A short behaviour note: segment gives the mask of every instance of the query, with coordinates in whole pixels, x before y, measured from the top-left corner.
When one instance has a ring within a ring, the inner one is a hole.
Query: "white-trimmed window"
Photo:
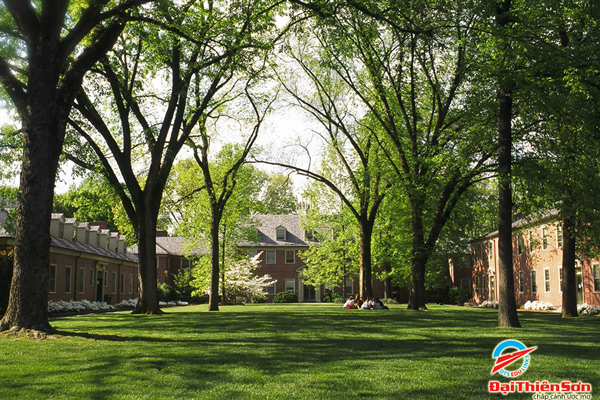
[[[562,226],[559,224],[557,224],[556,229],[557,243],[557,247],[559,248],[563,247],[563,237]]]
[[[294,264],[295,262],[295,250],[286,250],[285,253],[285,263],[288,264]]]
[[[286,278],[285,281],[285,291],[293,293],[295,293],[295,278]]]
[[[49,269],[49,274],[48,289],[50,293],[56,293],[56,280],[57,266],[53,264],[50,264]]]
[[[530,274],[531,276],[531,289],[532,293],[537,293],[537,281],[536,272],[535,270],[531,270]]]
[[[558,267],[559,286],[559,292],[562,292],[563,278],[563,273],[562,275],[563,269],[562,267]]]
[[[519,270],[518,272],[519,286],[519,292],[522,293],[525,291],[525,287],[524,276],[523,270]]]
[[[257,255],[258,251],[259,250],[253,249],[248,249],[247,251],[248,257],[252,258],[253,257]]]
[[[268,295],[275,295],[276,293],[276,283],[273,283],[273,284],[267,287],[266,286],[266,291]]]
[[[488,292],[488,285],[489,287],[488,281],[488,277],[487,275],[483,275],[482,280],[482,290],[483,294],[487,294]]]
[[[64,285],[65,293],[71,293],[71,274],[72,270],[71,266],[65,266],[65,274],[64,279],[65,277]]]
[[[266,251],[266,264],[276,264],[276,251],[274,250],[270,250]]]
[[[547,226],[543,226],[542,229],[542,246],[543,250],[547,250],[548,248],[548,230]]]
[[[529,248],[530,252],[533,252],[535,248],[534,231],[532,230],[530,231],[529,232]]]
[[[116,294],[117,292],[117,272],[112,271],[112,293]]]
[[[81,267],[80,269],[79,267],[78,286],[78,290],[79,294],[83,294],[84,293],[85,273],[85,268]]]
[[[121,273],[120,276],[120,294],[124,294],[125,292],[125,273]]]
[[[549,268],[545,268],[544,271],[544,288],[546,293],[550,292],[551,291],[550,272]]]
[[[592,265],[592,271],[594,292],[600,292],[600,264],[596,263]]]
[[[495,242],[491,241],[489,243],[489,250],[488,252],[490,262],[492,259],[493,261],[494,249],[494,243]]]
[[[133,273],[130,273],[129,276],[129,294],[132,294],[133,292]]]
[[[280,227],[276,229],[276,240],[281,241],[285,241],[286,239],[286,235],[287,231],[284,227]]]
[[[351,295],[353,291],[353,280],[348,278],[345,281],[345,287],[346,294]]]
[[[523,253],[524,248],[524,244],[523,237],[522,233],[518,233],[517,238],[517,247],[518,253],[519,255]]]

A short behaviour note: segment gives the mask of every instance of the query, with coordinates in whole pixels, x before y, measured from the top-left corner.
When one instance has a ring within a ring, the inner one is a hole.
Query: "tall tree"
[[[0,330],[27,328],[45,331],[51,331],[47,316],[47,296],[50,232],[50,223],[55,177],[63,144],[68,116],[75,96],[80,89],[84,75],[113,45],[129,18],[128,10],[148,0],[127,0],[112,2],[101,0],[86,3],[63,0],[3,0],[0,7],[0,27],[2,46],[0,53],[0,83],[10,98],[20,118],[23,141],[23,151],[16,225],[14,268],[8,309],[0,322]]]
[[[71,154],[69,158],[87,169],[99,169],[116,191],[137,234],[139,254],[140,296],[135,312],[149,314],[160,313],[157,291],[155,231],[165,185],[176,157],[194,129],[207,117],[207,113],[224,99],[217,95],[234,82],[239,71],[251,71],[256,58],[261,59],[270,48],[274,39],[272,21],[278,2],[256,0],[249,2],[210,2],[190,1],[181,6],[168,1],[156,1],[149,15],[138,18],[148,23],[135,25],[125,33],[116,49],[98,65],[84,90],[78,95],[75,107],[77,112],[70,121],[75,132],[87,141],[91,154]],[[102,109],[97,106],[105,101],[111,106]],[[139,173],[139,164],[144,165],[143,173]],[[82,149],[81,144],[76,144],[75,149]]]
[[[230,157],[224,172],[217,177],[211,165],[211,161],[209,157],[211,137],[207,123],[208,115],[204,115],[198,123],[198,139],[188,141],[194,152],[194,159],[202,171],[204,188],[207,194],[210,212],[210,229],[209,233],[211,261],[211,279],[209,303],[209,311],[218,311],[219,295],[219,278],[221,261],[219,256],[220,252],[220,230],[224,213],[228,202],[233,194],[236,187],[238,175],[248,156],[257,138],[265,113],[262,114],[246,86],[246,94],[256,117],[254,126],[246,141],[239,151],[230,153]],[[223,266],[223,274],[225,274],[224,265]],[[225,296],[225,290],[222,295]]]
[[[512,191],[511,183],[512,175],[511,171],[512,159],[512,140],[513,98],[514,82],[511,67],[510,34],[507,34],[513,18],[512,14],[513,10],[511,0],[503,0],[498,5],[496,11],[496,21],[498,36],[502,38],[499,42],[501,59],[504,65],[498,72],[498,139],[499,146],[498,155],[498,174],[499,184],[498,199],[499,223],[498,227],[499,287],[498,326],[503,327],[520,327],[516,305],[513,264],[512,223]]]
[[[335,13],[320,8],[321,18],[309,31],[314,33],[313,39],[325,50],[322,57],[345,84],[347,90],[355,94],[362,106],[370,112],[372,135],[383,150],[407,197],[410,207],[412,232],[410,309],[425,309],[425,269],[443,228],[464,191],[472,184],[487,177],[492,169],[491,157],[494,146],[489,136],[488,122],[482,109],[488,104],[478,104],[471,91],[478,86],[465,84],[473,77],[477,58],[477,27],[485,17],[476,3],[434,4],[425,1],[393,3],[384,8],[375,2],[349,2],[347,6],[339,4]]]
[[[359,291],[362,296],[372,296],[372,235],[380,206],[390,185],[383,154],[372,132],[370,118],[354,107],[353,94],[345,91],[339,78],[327,68],[326,54],[311,51],[307,44],[296,47],[288,46],[288,56],[292,58],[311,86],[312,92],[307,95],[293,80],[280,76],[279,81],[293,100],[295,104],[315,119],[322,129],[317,134],[322,141],[324,149],[320,167],[321,171],[312,171],[310,165],[305,168],[280,162],[260,161],[267,164],[275,165],[291,169],[300,175],[306,176],[325,185],[337,195],[354,218],[359,228],[360,253]]]

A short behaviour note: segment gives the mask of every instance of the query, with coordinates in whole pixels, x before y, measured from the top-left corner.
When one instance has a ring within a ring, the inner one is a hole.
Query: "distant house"
[[[186,269],[192,267],[192,262],[190,258],[203,253],[208,252],[208,249],[202,247],[195,251],[190,253],[190,250],[186,247],[187,239],[183,237],[169,237],[166,231],[162,230],[157,230],[156,235],[157,274],[157,279],[158,283],[166,283],[172,286],[174,285],[174,276],[182,269]],[[136,244],[130,250],[134,255],[138,256],[138,249]]]
[[[126,299],[137,298],[139,293],[137,257],[127,251],[124,238],[116,232],[110,232],[104,223],[79,223],[73,218],[64,218],[63,214],[52,214],[50,233],[51,237],[49,275],[49,300],[78,300],[101,301],[114,304]],[[0,226],[0,251],[14,247],[15,238]]]
[[[341,287],[312,286],[304,281],[303,270],[306,266],[299,253],[308,249],[310,244],[316,244],[313,238],[301,227],[300,215],[255,215],[258,225],[258,242],[246,244],[240,247],[247,251],[250,256],[263,252],[261,259],[261,265],[257,271],[259,275],[268,274],[278,281],[268,289],[268,299],[272,300],[275,294],[284,291],[296,293],[300,302],[319,302],[325,294],[333,292],[342,293]],[[359,293],[359,282],[355,279],[346,279],[346,293]],[[372,283],[374,296],[383,297],[384,291],[384,282],[374,279]]]
[[[562,261],[563,247],[562,224],[556,211],[552,211],[534,220],[522,219],[513,223],[513,267],[517,304],[521,305],[527,302],[536,300],[548,302],[558,307],[562,304]],[[471,274],[473,299],[478,302],[486,300],[498,300],[498,231],[494,231],[471,242],[472,269]],[[587,303],[591,305],[600,305],[600,262],[595,259],[578,259],[576,265],[577,303]]]

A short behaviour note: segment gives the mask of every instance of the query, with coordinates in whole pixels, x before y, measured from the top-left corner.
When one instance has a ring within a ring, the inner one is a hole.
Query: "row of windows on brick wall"
[[[48,289],[50,293],[56,293],[57,271],[57,266],[52,263],[49,267],[49,284]],[[69,266],[65,266],[64,285],[64,293],[71,293],[71,272],[72,268]],[[85,283],[85,268],[79,268],[78,283],[78,294],[85,294],[84,281]],[[112,294],[117,294],[117,273],[112,271]],[[126,274],[121,272],[120,289],[120,294],[125,294],[125,286]],[[133,294],[133,273],[129,273],[129,279],[128,290],[129,294]],[[96,271],[90,268],[89,277],[90,275],[89,286],[94,287],[94,276]],[[108,287],[108,272],[103,270],[103,279],[104,287]]]

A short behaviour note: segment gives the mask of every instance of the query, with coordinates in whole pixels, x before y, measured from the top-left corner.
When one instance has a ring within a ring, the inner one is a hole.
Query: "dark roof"
[[[126,261],[137,263],[138,261],[138,257],[130,252],[125,253],[125,254],[103,249],[90,245],[83,244],[79,242],[75,242],[64,239],[60,239],[55,237],[51,237],[51,246],[62,248],[79,252],[83,252],[89,254]]]
[[[258,224],[258,243],[251,244],[249,243],[244,245],[251,246],[308,246],[305,236],[305,232],[301,225],[301,217],[298,215],[270,215],[260,214],[254,216]],[[286,240],[277,240],[276,233],[278,227],[284,227],[286,230]]]
[[[190,251],[194,248],[187,243],[189,243],[188,239],[181,237],[156,237],[156,254],[159,255],[186,256],[186,255],[191,256],[199,255],[208,253],[209,249],[203,245],[198,245],[190,254]],[[138,248],[136,244],[129,249],[133,254],[138,254]]]
[[[554,209],[544,212],[536,213],[526,217],[518,219],[512,223],[512,230],[515,231],[520,229],[538,224],[540,224],[549,220],[556,219],[559,215],[559,210]],[[498,236],[498,230],[494,231],[486,234],[471,241],[476,242],[482,240],[489,239]]]

